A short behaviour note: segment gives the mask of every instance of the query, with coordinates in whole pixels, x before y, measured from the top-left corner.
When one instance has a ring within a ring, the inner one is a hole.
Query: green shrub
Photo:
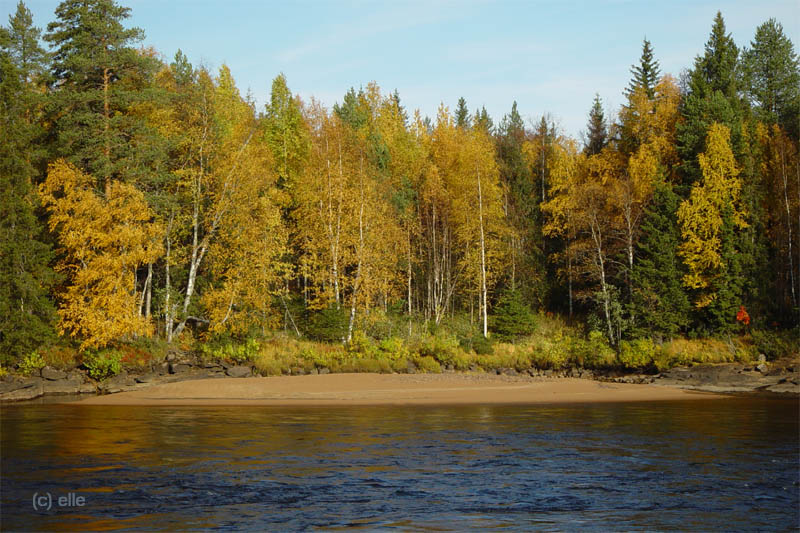
[[[344,310],[332,306],[325,309],[311,313],[306,324],[306,334],[312,339],[327,342],[341,342],[346,337],[349,319]]]
[[[751,331],[751,337],[757,353],[764,354],[768,360],[775,360],[784,357],[798,354],[800,350],[800,331],[796,329],[792,330],[779,332],[775,331],[755,330]]]
[[[221,360],[229,360],[238,364],[242,364],[254,360],[258,354],[260,349],[260,343],[254,338],[249,338],[243,343],[237,343],[229,339],[225,341],[204,343],[201,347],[201,354],[204,359]]]
[[[455,369],[461,371],[469,370],[473,362],[473,358],[469,354],[465,353],[458,353],[454,356],[452,364]]]
[[[525,304],[519,291],[508,289],[502,293],[495,307],[491,320],[491,329],[498,340],[510,342],[518,339],[533,332],[535,328],[535,317],[529,307]]]
[[[494,353],[493,341],[491,338],[483,337],[483,335],[477,335],[473,337],[471,344],[472,349],[476,354],[481,355],[490,355]]]
[[[429,357],[433,359],[441,365],[447,365],[452,364],[455,356],[459,351],[459,342],[455,336],[439,329],[436,335],[432,335],[425,338],[419,347],[418,352],[421,357]]]
[[[407,359],[410,355],[409,349],[405,342],[400,338],[396,337],[390,337],[379,342],[378,347],[377,347],[381,354],[383,356],[392,361],[400,359]]]
[[[428,373],[441,373],[441,365],[437,360],[430,356],[419,356],[414,358],[414,362],[417,368],[422,371]]]
[[[347,351],[352,354],[358,354],[362,356],[370,357],[377,351],[371,339],[361,330],[355,330],[350,340],[347,344]]]
[[[637,369],[643,369],[655,364],[657,348],[651,339],[646,338],[642,339],[637,339],[629,341],[624,340],[620,342],[618,358],[620,363],[624,368],[632,370]]]
[[[281,361],[276,360],[266,357],[259,357],[254,361],[256,369],[261,376],[272,376],[281,375],[284,369]]]
[[[116,350],[104,350],[102,351],[89,351],[84,354],[83,361],[83,365],[87,370],[90,377],[96,380],[102,380],[119,374],[122,370],[122,354]]]
[[[45,361],[38,351],[34,351],[26,355],[18,365],[18,369],[20,373],[26,376],[29,376],[40,371],[45,365]]]

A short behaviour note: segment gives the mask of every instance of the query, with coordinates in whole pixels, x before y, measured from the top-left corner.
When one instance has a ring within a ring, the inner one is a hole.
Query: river
[[[628,531],[645,530],[748,530],[795,531],[800,525],[800,416],[797,399],[748,398],[594,405],[415,407],[392,406],[320,408],[83,406],[75,404],[3,405],[1,412],[1,530],[260,530],[275,531],[320,529],[467,530],[471,529]]]

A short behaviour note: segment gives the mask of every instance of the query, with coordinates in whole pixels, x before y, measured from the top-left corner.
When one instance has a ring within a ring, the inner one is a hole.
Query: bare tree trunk
[[[792,247],[793,241],[791,217],[790,206],[788,198],[788,182],[785,159],[785,152],[783,144],[781,142],[781,176],[783,185],[784,203],[787,219],[788,258],[789,262],[790,280],[792,302],[793,308],[798,306],[797,294],[795,287],[795,283],[793,257],[793,252]]]
[[[110,132],[110,106],[109,95],[110,73],[109,68],[105,67],[103,70],[103,98],[104,120],[104,146],[103,151],[106,159],[105,164],[105,168],[106,172],[104,178],[105,196],[108,198],[110,186],[110,177],[107,171],[111,156],[110,151],[110,140],[109,136]]]
[[[569,309],[569,318],[571,323],[573,315],[573,288],[572,265],[572,256],[569,251],[567,256],[568,266],[568,287]]]
[[[206,233],[202,240],[198,244],[199,230],[199,211],[201,198],[199,193],[203,175],[203,167],[201,162],[201,169],[195,187],[195,198],[193,208],[193,232],[192,251],[189,274],[182,312],[182,319],[175,330],[175,335],[180,335],[185,328],[187,317],[188,308],[194,293],[196,278],[199,268],[219,225],[226,214],[229,206],[225,204],[228,193],[233,188],[231,184],[243,153],[253,136],[256,130],[253,128],[237,153],[235,162],[224,179],[220,201],[221,205],[217,205],[217,210],[211,222],[211,226]]]
[[[168,343],[172,343],[173,333],[173,323],[174,319],[171,301],[171,287],[170,268],[171,246],[171,229],[175,214],[171,213],[166,234],[166,246],[165,269],[165,332]]]
[[[598,271],[599,271],[603,301],[604,312],[606,320],[608,337],[611,344],[615,345],[615,338],[611,320],[610,303],[610,296],[606,280],[605,265],[605,261],[603,253],[602,238],[598,222],[594,220],[591,225],[592,236],[595,244],[595,248]]]
[[[148,318],[150,317],[151,293],[150,287],[152,282],[152,277],[153,271],[151,261],[148,265],[148,271],[142,291],[139,306],[139,315]]]
[[[488,338],[488,310],[486,276],[485,240],[482,205],[482,194],[480,170],[476,168],[478,192],[479,212],[480,234],[481,258],[481,291],[483,302],[483,334],[484,338]]]
[[[363,154],[362,157],[360,175],[360,195],[359,218],[359,231],[358,258],[357,262],[356,275],[351,296],[351,306],[349,320],[347,337],[346,342],[350,342],[352,338],[356,311],[357,298],[360,286],[363,257],[365,247],[364,236],[364,221],[363,223],[364,207],[363,158]]]

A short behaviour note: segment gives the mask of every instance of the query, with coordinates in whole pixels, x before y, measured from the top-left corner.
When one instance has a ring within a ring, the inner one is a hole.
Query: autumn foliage
[[[533,311],[565,319],[591,333],[592,345],[621,348],[634,339],[665,341],[679,336],[727,333],[738,325],[795,327],[800,317],[800,153],[796,128],[800,98],[797,56],[775,20],[760,26],[752,49],[741,58],[719,14],[704,52],[681,83],[659,69],[651,43],[646,41],[619,114],[605,116],[600,95],[594,97],[585,144],[565,134],[548,114],[528,125],[515,104],[496,125],[485,109],[470,111],[462,97],[454,113],[442,102],[434,118],[405,109],[397,91],[388,95],[374,82],[348,92],[333,107],[293,94],[283,73],[275,77],[263,107],[241,92],[229,67],[195,67],[181,51],[168,63],[153,50],[137,48],[143,32],[123,25],[130,12],[111,0],[64,0],[45,38],[57,55],[45,55],[23,3],[13,25],[0,32],[0,108],[2,212],[3,309],[13,327],[0,327],[0,346],[37,346],[53,331],[53,303],[57,308],[57,331],[84,350],[155,336],[165,343],[268,337],[276,331],[351,343],[355,354],[367,336],[383,339],[432,335],[444,343],[491,349],[492,324],[501,338],[518,338],[534,326]],[[19,331],[34,316],[37,332]],[[94,39],[99,27],[109,29],[103,40]]]

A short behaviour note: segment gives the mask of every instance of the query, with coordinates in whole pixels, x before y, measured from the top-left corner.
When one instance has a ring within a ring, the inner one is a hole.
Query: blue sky
[[[609,113],[618,109],[630,76],[629,68],[640,56],[642,39],[646,36],[652,44],[663,73],[680,74],[704,48],[716,10],[722,10],[728,30],[740,47],[749,44],[759,24],[774,16],[798,48],[800,41],[800,2],[796,0],[699,1],[663,0],[659,2],[626,0],[588,1],[406,1],[400,0],[340,2],[329,1],[187,0],[124,0],[120,3],[133,9],[128,23],[145,29],[146,41],[170,60],[180,47],[193,63],[215,69],[226,62],[243,93],[249,89],[260,105],[267,100],[272,78],[283,71],[291,89],[307,101],[312,95],[330,107],[349,89],[375,81],[387,93],[398,89],[403,104],[433,118],[441,101],[453,109],[460,95],[466,98],[470,111],[484,105],[497,124],[515,100],[524,119],[533,120],[549,111],[567,133],[576,136],[583,130],[595,91],[600,94]],[[53,19],[58,0],[28,0],[35,24],[43,28]],[[0,0],[0,14],[4,25],[18,0]]]

